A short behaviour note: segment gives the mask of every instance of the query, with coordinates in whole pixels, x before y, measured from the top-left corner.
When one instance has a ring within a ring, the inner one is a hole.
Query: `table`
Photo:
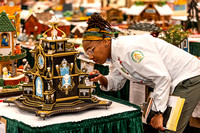
[[[52,133],[73,133],[77,132],[86,133],[142,133],[143,131],[140,108],[137,106],[126,101],[115,98],[110,96],[106,96],[105,94],[98,94],[100,99],[105,98],[113,101],[112,105],[108,109],[102,108],[94,109],[77,113],[68,114],[64,114],[50,117],[45,120],[39,117],[37,117],[32,113],[18,109],[17,107],[13,105],[9,106],[5,103],[0,103],[0,116],[7,120],[7,133],[16,133],[20,132],[33,133],[47,133],[45,132]]]

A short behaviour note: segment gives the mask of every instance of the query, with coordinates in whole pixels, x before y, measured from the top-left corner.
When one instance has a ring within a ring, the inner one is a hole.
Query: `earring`
[[[108,46],[108,42],[106,40],[105,44],[105,48],[109,47]]]

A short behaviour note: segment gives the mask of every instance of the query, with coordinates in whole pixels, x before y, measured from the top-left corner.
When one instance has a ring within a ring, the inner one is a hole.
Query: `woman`
[[[124,85],[127,79],[131,81],[149,86],[154,88],[154,103],[153,110],[156,114],[151,120],[150,124],[155,128],[160,130],[164,130],[163,125],[163,118],[162,113],[165,111],[168,99],[170,94],[176,95],[186,99],[178,125],[177,132],[183,132],[194,109],[200,99],[200,62],[197,58],[186,52],[160,39],[153,37],[149,35],[127,36],[121,36],[115,39],[111,39],[107,30],[111,28],[110,24],[106,21],[100,16],[95,12],[88,21],[88,26],[84,34],[83,39],[83,47],[88,57],[96,63],[101,64],[105,63],[107,59],[110,59],[112,66],[111,64],[109,75],[105,76],[101,74],[96,70],[93,71],[92,74],[98,73],[100,75],[90,80],[101,83],[101,89],[107,91],[116,91],[121,89]]]

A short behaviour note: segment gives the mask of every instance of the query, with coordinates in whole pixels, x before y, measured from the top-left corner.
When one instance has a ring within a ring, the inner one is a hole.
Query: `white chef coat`
[[[108,88],[101,87],[102,90],[111,91],[116,91],[122,89],[127,79],[131,81],[146,85],[154,88],[154,102],[153,111],[159,111],[163,112],[165,111],[169,95],[173,93],[174,89],[178,83],[184,80],[195,76],[200,75],[200,61],[194,56],[184,51],[179,48],[160,39],[152,37],[151,35],[139,35],[135,36],[121,36],[115,39],[112,39],[111,48],[111,60],[112,64],[109,69],[109,73],[106,77],[108,81]]]

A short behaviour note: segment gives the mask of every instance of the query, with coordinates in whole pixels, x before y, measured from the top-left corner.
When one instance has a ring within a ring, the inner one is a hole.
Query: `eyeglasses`
[[[94,46],[86,51],[86,54],[89,56],[93,54],[94,49],[100,41],[98,41],[98,42],[94,44]]]

